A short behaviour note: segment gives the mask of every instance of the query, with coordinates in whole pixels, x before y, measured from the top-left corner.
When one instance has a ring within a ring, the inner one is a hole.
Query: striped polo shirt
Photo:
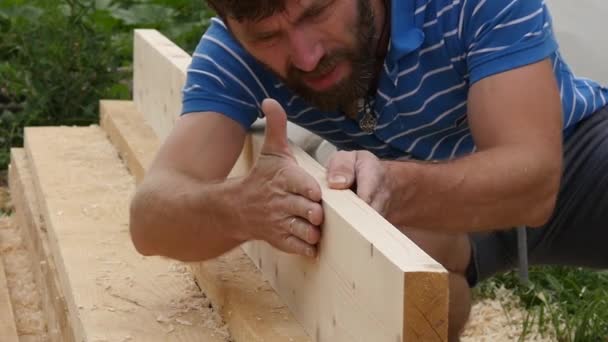
[[[195,51],[183,92],[183,113],[212,111],[222,113],[248,128],[262,114],[260,109],[263,98],[274,98],[283,105],[290,121],[317,134],[343,150],[369,150],[379,157],[388,159],[445,160],[472,153],[476,149],[467,118],[467,94],[472,84],[489,76],[550,58],[557,78],[563,105],[564,129],[567,134],[579,121],[607,105],[608,89],[591,80],[576,77],[559,54],[548,9],[544,1],[538,0],[392,0],[391,5],[391,35],[388,52],[379,78],[378,89],[371,105],[378,119],[375,130],[369,133],[362,131],[358,122],[339,112],[325,112],[317,110],[295,94],[244,50],[219,19],[214,19]]]

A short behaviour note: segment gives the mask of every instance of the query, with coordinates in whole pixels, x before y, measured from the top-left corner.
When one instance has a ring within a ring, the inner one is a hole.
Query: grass
[[[541,333],[553,330],[558,341],[569,342],[604,341],[608,340],[608,271],[592,271],[580,268],[546,266],[530,268],[530,285],[526,286],[520,283],[516,272],[510,272],[496,276],[480,284],[476,290],[475,295],[481,298],[494,298],[494,290],[501,286],[512,289],[529,313],[524,322],[522,341],[526,340],[527,332],[531,331],[534,325],[538,326]]]

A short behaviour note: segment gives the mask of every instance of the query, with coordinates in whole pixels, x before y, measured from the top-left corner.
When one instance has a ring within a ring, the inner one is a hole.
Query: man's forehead
[[[316,2],[319,2],[319,0],[291,0],[292,1],[296,3],[298,5],[302,7],[306,7]],[[289,0],[286,1],[290,2],[290,0]]]
[[[282,16],[286,18],[290,21],[296,21],[300,15],[305,10],[321,3],[324,3],[330,0],[285,0],[284,6],[282,10],[275,13],[268,17],[253,21],[247,21],[246,25],[247,24],[253,26],[263,25],[270,22],[278,16]]]

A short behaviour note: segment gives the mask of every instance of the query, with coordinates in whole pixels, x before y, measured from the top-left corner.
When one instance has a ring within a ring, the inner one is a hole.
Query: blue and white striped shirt
[[[289,120],[321,136],[343,150],[368,150],[385,159],[408,158],[422,160],[444,160],[472,153],[476,148],[467,120],[467,95],[472,84],[486,77],[546,59],[552,59],[563,105],[564,129],[567,133],[577,122],[608,104],[608,89],[590,80],[575,77],[559,53],[548,8],[542,0],[393,0],[391,6],[391,38],[388,52],[379,80],[378,90],[372,105],[378,118],[378,125],[373,133],[363,133],[357,122],[338,112],[322,112],[312,107],[291,91],[244,50],[232,36],[220,20],[214,19],[194,53],[183,95],[183,113],[213,111],[226,115],[248,128],[261,115],[260,104],[264,98],[272,97],[280,102],[286,110]]]

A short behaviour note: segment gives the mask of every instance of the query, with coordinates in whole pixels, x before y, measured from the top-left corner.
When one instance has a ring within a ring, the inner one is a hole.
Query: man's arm
[[[228,211],[235,182],[223,182],[224,178],[228,175],[242,148],[245,136],[244,128],[234,121],[218,113],[193,113],[179,118],[172,132],[160,149],[139,187],[131,204],[131,215],[130,228],[133,241],[139,252],[145,255],[158,254],[184,260],[204,260],[221,254],[235,247],[241,242],[230,219],[233,215]]]
[[[246,132],[242,126],[225,116],[217,113],[189,114],[180,118],[171,134],[163,145],[138,189],[131,205],[130,228],[132,239],[138,251],[145,255],[161,255],[186,261],[204,260],[215,257],[250,239],[264,240],[287,252],[311,256],[315,254],[315,245],[321,237],[318,228],[322,221],[321,192],[317,183],[296,164],[288,149],[286,134],[286,116],[275,101],[265,101],[262,107],[267,116],[267,131],[265,144],[255,165],[247,177],[225,180],[241,152]]]
[[[438,163],[379,161],[366,153],[335,159],[330,165],[330,180],[333,173],[346,173],[353,176],[348,180],[352,182],[356,174],[357,193],[383,214],[392,223],[396,225],[455,232],[488,230],[522,225],[539,226],[546,222],[552,213],[558,192],[562,168],[562,128],[561,103],[554,75],[548,60],[485,78],[473,85],[469,93],[468,114],[470,127],[478,149],[476,153],[453,161]],[[339,184],[332,185],[341,188]]]

